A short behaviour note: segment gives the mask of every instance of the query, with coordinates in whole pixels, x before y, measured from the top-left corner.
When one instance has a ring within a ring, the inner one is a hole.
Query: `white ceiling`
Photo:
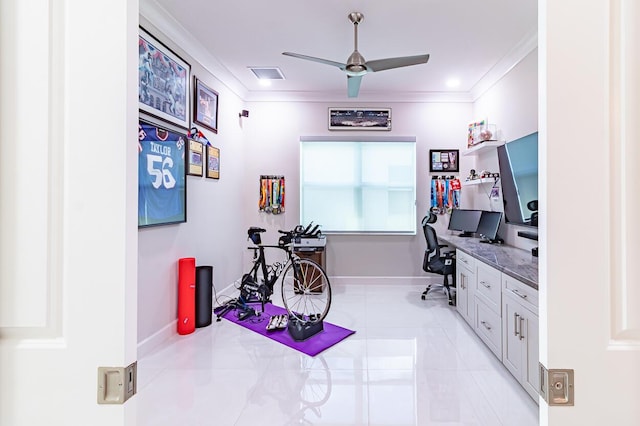
[[[347,16],[352,11],[362,12],[365,18],[359,26],[358,50],[368,60],[429,53],[429,63],[367,74],[363,78],[358,101],[379,101],[432,99],[445,97],[471,100],[476,97],[537,46],[537,0],[283,0],[261,1],[221,0],[140,0],[140,13],[203,64],[232,90],[245,100],[296,98],[341,101],[351,100],[346,93],[347,77],[340,69],[331,66],[281,55],[284,50],[344,63],[353,50],[353,26]],[[248,67],[280,67],[286,79],[273,82],[271,87],[263,88]],[[462,84],[453,90],[445,85],[448,78],[458,78]]]

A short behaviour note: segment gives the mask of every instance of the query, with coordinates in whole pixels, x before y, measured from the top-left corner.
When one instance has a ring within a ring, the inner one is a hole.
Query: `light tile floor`
[[[533,426],[538,424],[538,407],[441,294],[430,295],[426,302],[419,298],[424,286],[352,284],[333,286],[332,307],[325,321],[356,330],[356,334],[315,357],[307,356],[225,320],[197,330],[193,334],[175,337],[138,362],[138,394],[133,398],[138,426],[215,425],[253,426],[260,425],[505,425]]]

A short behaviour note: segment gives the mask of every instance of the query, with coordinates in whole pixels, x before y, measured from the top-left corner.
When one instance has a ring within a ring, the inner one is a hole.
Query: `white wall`
[[[198,62],[169,40],[141,16],[141,25],[190,64],[192,73],[208,86],[219,93],[218,118],[218,134],[199,127],[214,146],[220,148],[220,180],[214,180],[203,177],[187,176],[187,223],[139,229],[138,234],[139,255],[138,263],[138,340],[141,344],[139,356],[143,355],[145,351],[168,336],[176,333],[178,259],[185,257],[196,257],[196,266],[213,265],[213,281],[215,290],[220,290],[228,286],[240,277],[246,238],[243,216],[246,200],[244,181],[245,152],[249,152],[245,146],[242,123],[237,114],[244,108],[242,101]]]
[[[250,114],[245,126],[247,142],[247,168],[244,182],[245,202],[245,226],[262,226],[269,230],[264,239],[272,241],[277,241],[277,229],[290,229],[299,223],[299,140],[301,136],[352,135],[379,135],[415,136],[417,141],[417,234],[412,236],[329,235],[326,257],[327,271],[330,276],[358,276],[419,277],[424,275],[421,265],[425,243],[419,223],[429,208],[430,198],[429,149],[464,149],[466,145],[466,127],[471,117],[472,103],[446,103],[442,102],[366,104],[351,103],[281,102],[253,102],[247,104]],[[386,132],[328,131],[328,107],[390,107],[392,111],[392,131]],[[277,216],[258,212],[258,182],[260,174],[283,174],[286,180],[286,213]],[[462,169],[469,169],[473,159],[462,157],[461,162]],[[331,173],[331,165],[327,165],[327,173]]]
[[[503,78],[477,99],[473,106],[473,114],[476,119],[488,118],[489,122],[497,125],[499,139],[507,142],[529,134],[538,131],[538,48],[530,53]],[[517,236],[517,231],[521,230],[537,232],[534,228],[503,224],[500,229],[500,234],[508,244],[525,249],[537,246],[537,242]],[[473,208],[499,211],[503,211],[502,197],[497,200],[490,200],[485,191],[487,186],[478,185],[470,188],[475,194]],[[470,157],[475,159],[475,167],[476,171],[487,170],[493,172],[499,172],[497,150],[490,150]]]

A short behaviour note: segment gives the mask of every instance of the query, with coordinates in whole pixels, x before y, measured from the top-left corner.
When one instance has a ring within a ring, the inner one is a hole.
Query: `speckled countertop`
[[[481,243],[478,238],[468,237],[461,237],[454,235],[438,235],[438,239],[441,245],[446,243],[499,270],[533,288],[538,289],[538,258],[533,256],[529,251],[506,245],[489,244]]]

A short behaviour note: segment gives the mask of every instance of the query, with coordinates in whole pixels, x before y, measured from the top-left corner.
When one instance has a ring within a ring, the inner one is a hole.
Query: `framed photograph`
[[[380,130],[387,131],[391,130],[391,108],[376,109],[338,108],[329,108],[329,130]]]
[[[186,196],[185,155],[187,136],[141,120],[139,124],[139,131],[138,150],[139,154],[138,177],[139,192],[138,197],[138,226],[143,227],[186,222]]]
[[[207,147],[207,167],[206,178],[219,179],[220,173],[220,149],[209,145]]]
[[[140,26],[139,31],[139,109],[155,117],[165,120],[185,129],[190,128],[190,65],[183,60],[147,32]]]
[[[451,172],[459,172],[459,150],[430,150],[430,172],[442,172],[446,173]]]
[[[204,148],[202,143],[194,140],[188,139],[188,161],[187,174],[190,175],[202,177],[203,173]]]
[[[203,83],[198,78],[194,77],[195,96],[194,97],[194,122],[199,124],[217,134],[218,123],[217,121],[218,115],[218,93],[207,86]]]

